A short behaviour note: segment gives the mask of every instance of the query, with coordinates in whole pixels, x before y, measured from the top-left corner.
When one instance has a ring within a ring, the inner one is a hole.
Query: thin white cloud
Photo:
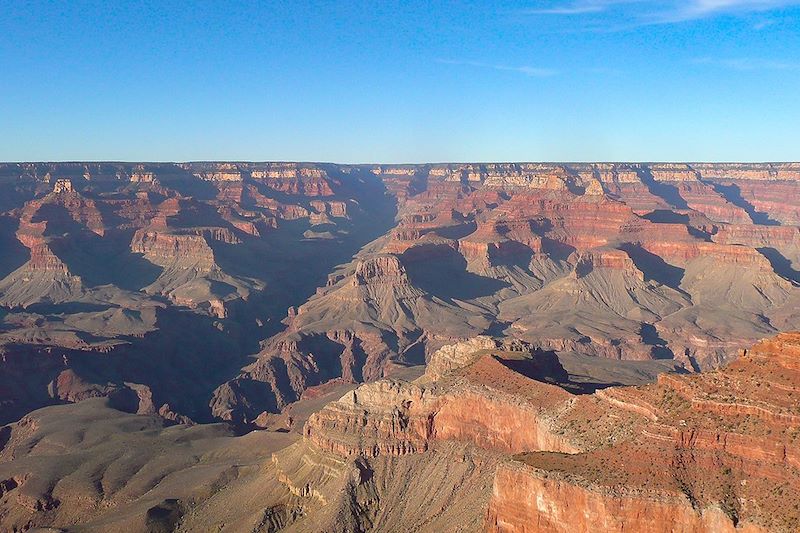
[[[793,0],[692,0],[683,7],[685,12],[699,15],[738,11],[740,12],[763,11],[800,3]]]
[[[721,15],[743,15],[751,13],[768,11],[800,4],[800,0],[692,0],[677,2],[673,9],[659,13],[651,14],[655,23],[675,23],[714,17]]]
[[[450,60],[444,59],[437,59],[436,62],[444,64],[465,66],[503,71],[514,72],[522,74],[531,77],[547,77],[557,75],[558,71],[552,69],[529,66],[511,66],[503,64],[495,64],[471,61]]]
[[[757,31],[760,31],[768,27],[775,25],[778,21],[771,19],[766,19],[768,20],[763,20],[758,22],[753,25],[753,29]]]
[[[777,60],[750,58],[743,57],[741,58],[731,58],[723,59],[708,57],[696,58],[691,63],[698,65],[708,65],[726,68],[739,71],[774,70],[800,70],[800,63]]]
[[[524,15],[590,15],[608,12],[615,12],[628,18],[630,27],[676,23],[713,17],[721,15],[743,15],[752,13],[765,12],[777,9],[800,5],[800,0],[673,0],[666,2],[655,0],[579,0],[567,3],[552,5],[548,7],[528,9],[518,12]],[[764,29],[770,22],[756,24],[756,29]]]
[[[577,15],[591,13],[597,13],[605,10],[607,6],[597,5],[572,5],[570,6],[565,6],[542,9],[530,10],[526,10],[524,14],[558,15]]]
[[[572,3],[542,8],[534,8],[521,10],[519,14],[538,15],[577,15],[603,12],[607,10],[611,7],[618,4],[638,3],[644,0],[580,0]]]

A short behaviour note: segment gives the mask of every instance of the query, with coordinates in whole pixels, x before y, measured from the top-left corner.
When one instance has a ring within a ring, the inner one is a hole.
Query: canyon
[[[580,382],[551,354],[524,342],[479,337],[444,347],[432,355],[433,370],[412,379],[383,379],[353,388],[340,385],[319,395],[317,404],[297,402],[273,428],[236,435],[229,424],[171,424],[163,416],[122,413],[108,397],[40,409],[3,428],[0,456],[0,519],[8,530],[54,527],[87,531],[482,531],[796,531],[800,523],[800,402],[800,333],[786,333],[757,343],[728,365],[702,373],[663,372],[643,386],[609,386],[591,393],[571,388]],[[620,363],[640,370],[647,362]]]
[[[800,526],[800,335],[800,271],[800,163],[508,163],[397,165],[244,162],[124,163],[0,163],[0,492],[0,532],[50,528],[72,531],[595,531],[796,531]]]

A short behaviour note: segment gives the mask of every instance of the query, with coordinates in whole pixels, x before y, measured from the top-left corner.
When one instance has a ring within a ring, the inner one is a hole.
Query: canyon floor
[[[339,165],[303,163],[0,163],[0,425],[0,530],[145,531],[797,531],[800,525],[800,336],[800,264],[800,164],[536,164]]]

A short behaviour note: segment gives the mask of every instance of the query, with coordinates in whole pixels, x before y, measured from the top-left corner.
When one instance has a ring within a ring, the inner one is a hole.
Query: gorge
[[[796,531],[800,524],[800,336],[800,241],[800,163],[464,163],[409,165],[215,162],[159,163],[0,163],[0,532],[48,528],[71,531],[590,531],[597,527],[610,531]]]

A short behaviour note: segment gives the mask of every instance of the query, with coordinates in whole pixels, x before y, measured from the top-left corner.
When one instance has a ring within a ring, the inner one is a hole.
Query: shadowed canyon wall
[[[43,405],[93,396],[125,395],[138,412],[163,412],[197,421],[224,420],[248,428],[300,398],[306,390],[329,382],[356,383],[387,377],[407,366],[424,364],[440,346],[482,334],[514,337],[546,350],[618,360],[666,360],[692,371],[716,367],[759,338],[800,327],[800,211],[794,199],[800,191],[799,164],[528,164],[344,165],[301,163],[26,163],[0,164],[0,239],[6,252],[0,262],[0,396],[5,422]]]

